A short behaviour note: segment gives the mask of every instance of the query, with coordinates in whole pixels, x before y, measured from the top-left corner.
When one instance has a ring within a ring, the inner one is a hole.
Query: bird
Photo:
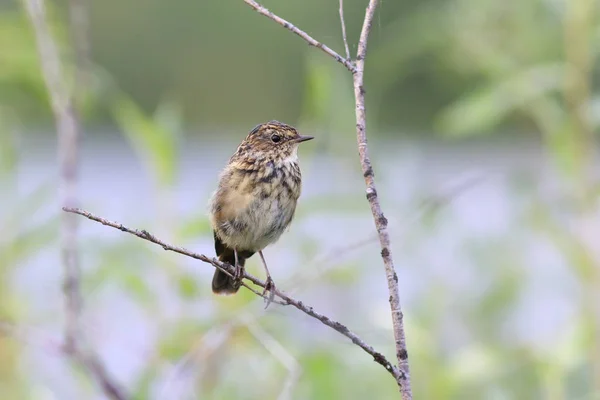
[[[209,217],[213,233],[215,249],[218,259],[235,267],[235,272],[233,276],[217,268],[212,279],[212,292],[218,295],[232,295],[238,291],[244,274],[245,262],[256,253],[259,254],[266,273],[266,281],[263,296],[270,290],[267,306],[273,299],[275,286],[262,251],[269,245],[277,241],[293,220],[297,203],[301,193],[302,178],[298,160],[298,148],[301,143],[314,139],[313,136],[300,135],[294,127],[275,120],[258,125],[249,132],[220,174],[217,188],[212,195],[209,204]]]

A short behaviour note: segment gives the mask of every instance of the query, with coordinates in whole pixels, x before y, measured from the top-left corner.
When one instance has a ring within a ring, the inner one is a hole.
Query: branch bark
[[[45,6],[43,0],[26,0],[25,4],[33,26],[37,43],[42,72],[48,91],[52,108],[54,114],[58,139],[58,160],[60,171],[60,194],[61,202],[66,206],[74,206],[77,202],[77,170],[79,127],[72,100],[63,78],[62,69],[57,46],[51,36],[45,14]],[[79,289],[80,272],[78,266],[78,256],[76,246],[78,228],[76,219],[63,214],[61,224],[61,252],[64,271],[64,286],[66,318],[65,335],[65,345],[69,348],[74,347],[78,335],[79,317],[81,309],[81,301]]]
[[[377,194],[374,172],[369,155],[366,132],[366,122],[364,76],[365,61],[367,50],[367,43],[376,9],[378,5],[378,0],[369,0],[359,40],[355,63],[348,58],[344,59],[335,52],[312,38],[303,31],[274,14],[252,0],[243,0],[258,12],[297,34],[310,44],[322,49],[334,59],[343,64],[353,75],[356,115],[356,131],[360,160],[367,189],[366,194],[374,220],[378,235],[387,280],[395,341],[396,355],[399,373],[395,375],[403,400],[412,399],[407,349],[398,286],[398,279],[392,256],[390,239],[387,227],[388,222],[383,213]],[[343,31],[345,27],[342,1],[340,4],[340,18]]]
[[[280,300],[277,304],[286,305],[290,305],[338,332],[349,339],[364,351],[373,357],[374,361],[381,365],[397,380],[402,379],[400,371],[381,353],[376,350],[357,335],[351,331],[344,325],[314,310],[314,308],[292,297],[277,289],[274,289],[274,296]],[[133,235],[158,245],[162,247],[165,251],[170,251],[202,261],[231,275],[235,274],[235,268],[214,258],[187,250],[187,249],[169,244],[145,230],[131,229],[118,222],[110,221],[82,209],[63,207],[64,212],[81,215],[91,220]],[[261,288],[265,289],[265,282],[245,272],[243,278],[255,285]],[[260,293],[246,285],[244,285],[260,296]]]
[[[70,34],[76,67],[75,86],[77,103],[81,106],[88,86],[89,74],[91,68],[90,57],[89,22],[89,0],[69,0],[69,10]]]
[[[354,72],[355,68],[352,61],[343,57],[329,47],[318,41],[305,32],[286,20],[276,15],[255,1],[253,0],[244,0],[245,3],[262,15],[274,21],[302,38],[310,45],[318,48],[346,67],[350,72]]]
[[[23,0],[28,15],[33,27],[42,73],[47,89],[55,120],[58,139],[58,153],[60,173],[60,199],[63,206],[72,207],[77,205],[78,167],[78,156],[80,132],[80,126],[72,95],[66,83],[57,45],[48,26],[44,0]],[[119,387],[108,375],[99,359],[90,351],[84,349],[84,342],[80,322],[82,307],[82,300],[80,290],[80,270],[78,261],[77,240],[78,232],[77,219],[68,214],[63,214],[61,220],[61,233],[60,237],[62,262],[64,270],[63,288],[65,301],[65,313],[64,352],[80,363],[103,389],[106,395],[115,400],[122,400],[126,398]]]
[[[343,0],[339,0],[339,12],[341,27],[342,33],[342,37],[344,45],[346,57],[346,59],[350,60],[351,59],[349,47],[347,39],[346,28],[345,20],[344,15]]]
[[[356,69],[353,75],[356,115],[356,130],[359,154],[366,187],[366,196],[369,203],[379,238],[381,249],[381,256],[383,260],[387,280],[395,341],[396,356],[401,373],[398,382],[403,399],[411,399],[412,395],[405,333],[399,295],[398,278],[394,265],[389,234],[387,229],[388,221],[385,217],[378,198],[374,172],[369,154],[366,132],[366,119],[364,77],[365,60],[367,52],[367,43],[374,15],[378,4],[378,0],[370,0],[366,10],[365,17],[359,40],[356,61]]]

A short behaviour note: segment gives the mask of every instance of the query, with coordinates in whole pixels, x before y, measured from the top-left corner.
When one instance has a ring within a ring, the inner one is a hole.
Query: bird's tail
[[[230,295],[236,293],[241,285],[241,281],[235,279],[220,269],[216,269],[212,281],[212,292],[219,295]],[[223,252],[218,257],[220,261],[235,266],[235,257],[234,252],[227,248],[228,251]],[[246,258],[242,254],[238,254],[238,266],[244,267]]]
[[[230,295],[236,293],[241,285],[241,281],[235,279],[219,269],[216,269],[212,281],[212,292],[219,295]],[[230,265],[235,266],[235,255],[234,250],[228,247],[223,243],[215,232],[213,233],[215,244],[215,250],[219,260]],[[252,256],[255,253],[251,251],[238,251],[238,266],[243,268],[245,264],[246,259]]]

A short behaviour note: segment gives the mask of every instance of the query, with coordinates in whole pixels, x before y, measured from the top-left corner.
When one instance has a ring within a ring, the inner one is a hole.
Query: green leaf
[[[206,216],[198,216],[200,217],[191,218],[181,222],[179,229],[179,236],[183,238],[193,238],[207,235],[211,235],[212,229],[209,221]]]
[[[145,279],[149,265],[146,252],[133,251],[132,246],[119,244],[114,246],[96,246],[96,250],[100,252],[102,261],[98,268],[85,276],[85,285],[91,288],[90,290],[96,290],[108,283],[117,285],[124,289],[129,294],[142,305],[155,305],[157,300],[154,292]]]
[[[201,291],[200,290],[196,281],[195,277],[191,275],[184,275],[179,278],[178,282],[179,292],[181,296],[185,299],[191,299],[197,297]]]
[[[487,87],[481,88],[459,100],[442,112],[435,123],[441,131],[452,136],[464,136],[483,133],[492,129],[504,120],[513,111],[527,108],[531,103],[561,88],[564,75],[564,65],[553,63],[533,67],[503,81],[493,83]]]
[[[11,116],[10,110],[0,107],[0,179],[3,180],[7,177],[14,177],[14,173],[16,169],[19,156],[17,147],[17,138],[14,129],[14,122]]]
[[[151,364],[147,365],[135,383],[133,392],[132,396],[133,400],[146,400],[152,398],[151,394],[153,386],[157,379],[157,368]]]
[[[170,129],[176,126],[180,126],[180,122],[177,118],[177,112],[174,106],[165,105],[159,110],[154,118],[150,117],[136,104],[124,94],[117,95],[112,106],[112,114],[127,138],[131,144],[159,184],[168,186],[174,183],[176,174],[178,150],[178,133]],[[170,127],[164,125],[172,125]]]
[[[9,83],[19,81],[32,83],[38,87],[43,87],[44,83],[40,72],[34,37],[31,27],[24,14],[3,9],[0,15],[0,46],[3,50],[0,54],[0,83]]]
[[[175,361],[180,359],[194,348],[194,344],[202,335],[205,331],[205,328],[195,322],[183,321],[174,327],[172,331],[166,334],[166,336],[159,345],[159,352],[160,358],[170,361]]]
[[[2,256],[0,259],[0,268],[4,267],[9,268],[17,267],[29,258],[34,256],[38,251],[52,243],[56,236],[58,225],[57,220],[53,218],[17,234],[13,237],[4,245],[0,241],[0,253]]]
[[[330,60],[324,60],[320,57],[309,56],[307,59],[306,76],[307,93],[305,97],[305,103],[304,105],[305,113],[313,119],[319,121],[326,119],[329,108],[329,103],[332,92],[331,88],[332,84],[331,73],[332,72],[329,66]]]
[[[317,213],[321,212],[349,215],[359,215],[368,212],[368,205],[361,196],[349,196],[345,194],[323,194],[316,196],[312,196],[303,200],[301,205],[297,211],[296,218],[300,219],[301,218],[308,214],[313,216]]]
[[[349,263],[341,266],[337,266],[334,268],[329,268],[326,273],[326,277],[330,283],[336,286],[346,285],[349,286],[360,281],[362,271],[358,267],[358,263]]]
[[[173,133],[177,133],[183,131],[183,119],[181,107],[174,100],[166,99],[159,103],[157,109],[154,114],[154,121],[163,129]]]

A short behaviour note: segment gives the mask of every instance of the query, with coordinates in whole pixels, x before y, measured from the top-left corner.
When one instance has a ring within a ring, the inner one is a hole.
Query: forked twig
[[[365,17],[359,40],[356,61],[356,70],[353,74],[356,114],[356,129],[359,155],[366,186],[366,196],[370,206],[378,235],[381,248],[381,256],[383,260],[388,286],[390,307],[392,319],[396,353],[400,373],[398,383],[403,400],[412,399],[412,395],[408,357],[403,320],[403,314],[401,309],[397,274],[394,265],[389,234],[387,227],[388,221],[384,215],[379,200],[376,185],[374,172],[369,154],[366,132],[366,121],[364,79],[365,60],[367,52],[367,43],[378,0],[370,0],[366,10]]]
[[[276,15],[269,10],[253,0],[245,0],[243,1],[259,13],[274,21],[302,38],[310,45],[320,49],[338,62],[345,66],[350,72],[354,72],[355,68],[351,60],[343,57],[329,47],[318,41],[305,32],[286,20]]]
[[[376,9],[378,5],[378,0],[369,0],[358,44],[358,48],[355,62],[349,59],[343,59],[336,53],[325,46],[317,42],[319,48],[328,50],[324,51],[337,61],[343,63],[352,74],[354,87],[356,120],[356,133],[360,160],[365,181],[367,199],[369,203],[375,224],[381,248],[381,252],[388,284],[390,306],[395,340],[396,356],[400,373],[396,375],[398,384],[403,400],[412,399],[407,349],[403,321],[403,315],[401,310],[398,285],[398,277],[394,266],[389,235],[387,228],[387,220],[383,213],[378,199],[375,180],[367,145],[364,78],[364,70],[368,39]],[[259,4],[252,0],[243,0],[257,11],[300,36],[310,43],[314,45],[315,40],[304,32],[266,9]],[[340,15],[343,31],[345,27],[342,9],[342,3],[340,0]]]

